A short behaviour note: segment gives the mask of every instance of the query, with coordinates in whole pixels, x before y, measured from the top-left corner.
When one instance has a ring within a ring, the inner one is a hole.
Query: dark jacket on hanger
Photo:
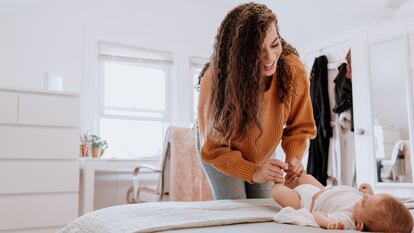
[[[352,94],[352,80],[346,77],[347,73],[347,63],[342,63],[338,68],[339,71],[337,76],[334,81],[335,85],[335,106],[332,111],[338,114],[339,114],[347,110],[347,109],[351,109],[351,131],[353,131],[353,127]]]
[[[316,138],[310,141],[309,154],[309,158],[307,168],[308,173],[312,175],[320,182],[324,185],[326,185],[329,147],[329,139],[332,135],[331,120],[328,89],[328,69],[327,67],[328,61],[326,56],[321,56],[316,58],[313,65],[311,73],[311,84],[310,88],[314,119],[317,127],[317,134]]]

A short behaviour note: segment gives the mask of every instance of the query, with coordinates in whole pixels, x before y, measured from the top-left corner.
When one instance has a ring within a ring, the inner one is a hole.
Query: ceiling
[[[49,2],[51,2],[54,0],[0,0],[0,17],[2,17],[13,14],[22,12],[31,8],[34,7],[40,6]]]
[[[282,36],[293,44],[298,46],[307,45],[340,32],[346,31],[359,26],[392,18],[396,10],[405,2],[414,0],[304,0],[256,0],[256,2],[264,3],[274,11],[278,18]],[[189,18],[189,24],[197,25],[201,25],[205,28],[217,28],[218,24],[224,17],[227,11],[242,3],[250,1],[233,0],[171,0],[173,4],[176,1],[177,9],[171,9],[168,18],[177,17],[176,13],[178,9],[185,9],[180,12],[180,17]],[[74,0],[0,0],[0,17],[4,17],[15,14],[21,14],[30,9],[51,3],[56,4]],[[146,5],[153,1],[159,4],[169,0],[150,0],[141,2],[129,0],[114,0],[118,6],[122,7],[121,3],[124,2],[126,7],[132,2]],[[198,15],[196,19],[189,10],[203,8],[202,15]],[[82,6],[92,0],[83,0],[77,2]],[[101,0],[104,2],[109,2],[112,0]],[[186,4],[185,8],[180,4]]]
[[[386,20],[392,18],[397,9],[403,4],[411,0],[264,0],[259,2],[264,3],[274,11],[278,18],[281,34],[294,44],[310,44],[306,42],[314,42],[321,38],[325,38],[329,36],[371,23]],[[222,8],[228,10],[246,1],[234,0],[227,0],[225,1],[215,0],[218,8]]]

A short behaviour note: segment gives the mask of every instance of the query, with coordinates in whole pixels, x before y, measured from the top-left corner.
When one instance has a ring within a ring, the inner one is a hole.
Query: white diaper
[[[309,210],[311,210],[312,201],[312,197],[318,192],[322,189],[310,184],[301,184],[303,185],[299,185],[292,190],[296,192],[299,194],[301,201],[301,208],[305,208]]]

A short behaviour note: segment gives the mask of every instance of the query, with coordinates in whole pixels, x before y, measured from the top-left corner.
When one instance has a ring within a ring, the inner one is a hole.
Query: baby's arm
[[[300,209],[300,199],[299,194],[288,187],[281,183],[275,183],[272,189],[272,196],[275,201],[283,207],[287,207],[287,206],[291,207],[295,209]]]
[[[329,219],[325,213],[321,212],[312,212],[314,218],[320,227],[327,229],[339,229],[343,230],[345,227],[343,223]]]
[[[301,175],[291,182],[289,182],[289,183],[285,181],[285,186],[290,187],[288,188],[294,189],[296,186],[304,184],[308,184],[313,185],[321,189],[325,188],[324,187],[322,184],[311,175],[307,174],[303,174]]]

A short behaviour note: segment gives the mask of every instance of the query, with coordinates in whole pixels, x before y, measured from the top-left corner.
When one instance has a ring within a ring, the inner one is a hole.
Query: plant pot
[[[84,144],[81,144],[80,147],[80,153],[81,157],[87,157],[88,153],[88,146],[85,142]]]
[[[93,148],[92,151],[92,157],[95,158],[99,158],[100,157],[101,149],[99,148]]]

